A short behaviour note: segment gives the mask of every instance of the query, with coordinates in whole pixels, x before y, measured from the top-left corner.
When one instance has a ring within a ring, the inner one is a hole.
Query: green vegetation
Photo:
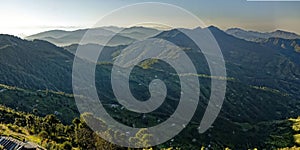
[[[285,116],[292,116],[297,114],[297,100],[291,99],[290,96],[268,90],[264,88],[252,88],[235,80],[228,80],[228,85],[231,89],[228,89],[225,102],[221,113],[213,128],[208,131],[204,134],[198,134],[197,129],[199,122],[201,112],[204,104],[199,105],[200,108],[192,121],[175,139],[157,147],[160,148],[176,147],[184,149],[195,149],[204,146],[204,147],[213,146],[217,149],[223,149],[227,147],[234,149],[245,149],[257,147],[259,148],[284,147],[293,147],[293,135],[290,129],[291,124],[285,121],[281,122],[271,120],[280,120]],[[56,113],[55,117],[62,123],[57,123],[64,128],[76,128],[75,124],[81,124],[82,118],[76,123],[72,120],[79,116],[72,96],[61,92],[55,92],[47,90],[39,91],[26,90],[20,88],[2,85],[1,89],[7,89],[0,94],[0,101],[7,106],[22,111],[26,112],[32,116],[38,116],[54,120],[46,115],[51,114],[58,110],[62,113]],[[137,127],[152,126],[158,124],[157,120],[165,120],[172,112],[176,104],[166,103],[165,107],[155,112],[146,115],[146,119],[143,119],[143,115],[135,114],[125,110],[120,107],[112,108],[107,107],[107,111],[118,121],[130,126],[134,124]],[[41,144],[48,143],[57,144],[56,148],[61,146],[64,142],[71,142],[73,146],[75,140],[61,140],[69,138],[63,132],[57,133],[55,131],[43,129],[22,129],[29,124],[36,124],[31,122],[32,117],[19,117],[12,119],[10,123],[21,127],[20,129],[25,135],[21,136]],[[171,90],[175,90],[167,98],[167,100],[177,100],[175,92],[179,90],[176,84],[169,81],[177,81],[174,75],[169,76],[158,70],[153,73],[159,78],[163,78],[168,86],[172,85]],[[147,88],[147,81],[139,76],[132,76],[137,77],[134,81],[141,81],[142,85],[140,86],[133,84],[132,90],[142,90]],[[206,100],[209,95],[209,87],[202,86],[202,100]],[[93,139],[97,137],[83,129],[84,134],[79,134],[79,139],[84,138],[86,134]],[[109,89],[105,86],[107,92],[103,92],[110,100],[114,98],[109,95]],[[111,106],[108,104],[115,104],[115,101],[109,101],[110,103],[104,101],[105,106]],[[135,95],[140,99],[147,95],[147,92],[142,95]],[[203,83],[207,82],[208,78],[200,78]],[[283,130],[279,130],[278,126],[284,126]],[[143,73],[147,74],[148,70],[144,70]],[[36,104],[39,105],[36,107],[30,107]],[[15,117],[6,117],[5,120]],[[140,142],[138,143],[147,145],[147,143]],[[70,115],[73,109],[74,115]],[[60,138],[51,139],[56,136]],[[133,92],[137,94],[142,92]],[[296,110],[292,113],[290,110]],[[55,123],[59,121],[54,119]],[[23,121],[27,119],[29,122]],[[132,140],[136,140],[133,136]],[[46,141],[42,139],[50,139]],[[83,143],[82,146],[87,145]],[[101,144],[96,147],[100,147]]]
[[[283,52],[282,43],[286,49],[290,41],[276,41],[278,45],[274,44],[271,39],[269,44],[249,42],[235,38],[214,27],[210,27],[223,52],[227,69],[228,77],[211,76],[204,57],[198,50],[193,42],[177,30],[165,31],[155,37],[170,41],[183,48],[194,64],[197,70],[197,74],[176,74],[173,67],[159,60],[151,59],[147,60],[134,67],[130,76],[130,89],[135,97],[140,100],[147,100],[150,96],[148,84],[154,79],[161,79],[165,83],[168,90],[167,96],[163,105],[153,112],[144,115],[128,111],[119,105],[113,93],[111,86],[111,76],[112,61],[121,51],[126,46],[114,47],[105,47],[104,53],[98,58],[108,58],[102,62],[98,62],[96,69],[96,85],[101,102],[112,117],[116,120],[129,126],[144,127],[154,126],[169,118],[176,109],[181,93],[181,88],[179,84],[179,76],[195,76],[199,77],[201,88],[201,93],[199,105],[193,119],[180,134],[169,141],[151,149],[167,149],[171,147],[175,149],[197,149],[210,147],[212,149],[252,149],[296,148],[300,144],[299,119],[285,119],[298,117],[300,113],[300,64],[299,53],[287,50]],[[44,41],[26,41],[9,35],[0,35],[0,84],[0,96],[1,110],[0,116],[1,128],[1,134],[13,137],[20,140],[24,139],[35,142],[49,149],[94,149],[122,149],[103,140],[86,125],[84,117],[91,117],[91,113],[79,116],[75,103],[73,95],[68,93],[72,93],[72,63],[74,55],[68,51]],[[210,86],[211,79],[226,80],[228,84],[224,103],[220,114],[213,127],[203,134],[199,134],[197,130],[203,113],[207,106],[211,91]],[[138,134],[130,138],[138,144],[148,147],[148,142],[152,135],[147,135],[145,130],[141,130]],[[112,138],[118,139],[124,135],[112,134],[108,128],[102,131]],[[74,53],[78,45],[72,45],[69,50]],[[99,45],[83,45],[99,48]],[[290,43],[294,49],[296,43]],[[169,57],[177,57],[170,54]]]
[[[5,89],[0,95],[0,103],[12,108],[23,111],[27,112],[32,113],[39,116],[45,116],[48,114],[56,114],[59,119],[64,123],[71,123],[72,119],[76,117],[79,117],[79,113],[75,104],[74,99],[72,95],[61,92],[56,92],[48,90],[40,90],[36,91],[28,90],[23,89],[0,84],[0,89]]]
[[[79,118],[73,119],[72,124],[66,125],[62,124],[60,120],[54,115],[48,115],[44,117],[39,117],[29,113],[19,112],[9,108],[0,105],[0,136],[8,136],[22,141],[24,140],[34,142],[48,149],[60,149],[65,150],[78,149],[82,149],[117,150],[130,150],[127,148],[123,148],[110,143],[104,140],[97,135],[97,133],[90,129],[86,123],[86,119],[91,119],[92,116],[89,114],[84,114]],[[148,147],[147,142],[151,136],[151,135],[145,133],[144,128],[134,136],[129,139],[136,140],[140,141],[136,144],[142,144],[142,146]],[[117,133],[113,133],[108,127],[104,130],[99,132],[107,133],[106,135],[119,140],[123,136]],[[153,148],[148,148],[150,150]],[[100,120],[97,121],[101,122]]]
[[[21,140],[26,140],[34,142],[48,149],[70,149],[74,148],[83,149],[96,149],[96,145],[106,145],[110,147],[110,149],[116,149],[116,146],[109,143],[100,138],[87,126],[82,118],[73,120],[73,124],[65,125],[60,122],[55,115],[48,115],[44,117],[38,117],[32,114],[25,113],[16,111],[0,105],[0,119],[1,117],[0,126],[0,134],[5,136],[9,136]],[[98,149],[102,149],[101,148],[97,146]]]
[[[151,68],[152,65],[158,62],[158,60],[156,59],[148,59],[144,61],[139,65],[144,69],[148,69]]]
[[[72,124],[66,125],[62,124],[58,118],[54,115],[48,115],[44,117],[39,117],[32,114],[21,112],[2,106],[0,106],[0,135],[5,136],[9,136],[22,141],[23,140],[34,142],[48,149],[105,149],[109,150],[122,149],[127,150],[127,148],[121,148],[102,139],[85,124],[86,119],[91,119],[92,115],[90,114],[84,114],[79,118],[73,119]],[[210,139],[210,144],[201,144],[192,146],[185,140],[191,138],[188,136],[180,137],[176,137],[172,144],[168,142],[162,145],[155,147],[149,148],[146,150],[162,149],[166,150],[173,149],[192,149],[209,147],[213,149],[227,149],[231,148],[236,149],[242,149],[234,144],[224,144],[231,141],[225,137],[229,136],[233,139],[237,138],[235,142],[239,142],[248,138],[248,142],[253,142],[252,144],[248,143],[247,149],[262,148],[272,149],[275,148],[289,149],[284,147],[296,148],[299,144],[299,130],[300,118],[269,122],[263,122],[250,125],[251,124],[225,123],[224,120],[221,128],[234,129],[236,133],[222,133],[217,125],[207,133],[211,136],[217,136],[213,139]],[[135,141],[139,146],[149,147],[148,141],[155,137],[147,133],[147,129],[141,129],[135,136],[130,138],[131,141]],[[122,139],[122,135],[116,132],[114,133],[108,128],[103,128],[104,130],[97,132],[102,132],[111,138]],[[199,139],[201,142],[205,142],[209,136],[206,135]],[[256,142],[261,142],[262,140],[264,144],[257,143]],[[220,144],[223,140],[224,145]],[[192,128],[188,128],[188,130],[193,130]],[[182,136],[187,133],[181,134],[179,135]],[[241,141],[237,139],[242,137]]]

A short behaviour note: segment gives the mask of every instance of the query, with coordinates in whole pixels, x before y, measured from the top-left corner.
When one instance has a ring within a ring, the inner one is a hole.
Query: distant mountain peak
[[[244,30],[242,29],[237,27],[233,27],[233,28],[226,29],[229,30]]]
[[[285,33],[287,33],[296,34],[291,32],[278,29],[272,32]]]
[[[57,30],[53,30],[40,33],[27,37],[25,38],[31,40],[35,39],[39,39],[47,41],[52,43],[58,46],[66,46],[79,43],[82,42],[81,44],[92,44],[90,43],[96,44],[113,46],[122,45],[127,45],[132,43],[136,41],[143,40],[147,38],[152,37],[156,35],[162,31],[153,28],[149,28],[141,26],[136,26],[128,28],[123,28],[112,26],[106,26],[104,27],[98,27],[94,28],[80,29],[72,31]],[[85,34],[86,36],[86,32],[88,32],[90,36],[86,37],[84,41],[82,41],[82,39]],[[112,40],[108,43],[106,41],[110,36],[114,36]]]
[[[197,27],[192,30],[203,30],[203,28],[199,27]]]
[[[216,26],[212,25],[208,27],[208,29],[213,30],[218,30],[223,31],[221,29]]]
[[[273,32],[282,32],[286,33],[287,31],[282,30],[278,29]]]
[[[127,28],[130,29],[135,28],[140,29],[152,29],[152,28],[141,26],[134,26]]]
[[[16,38],[21,39],[21,38],[13,35],[5,34],[0,34],[0,38]]]
[[[298,35],[295,33],[290,32],[282,30],[276,30],[272,32],[265,32],[253,31],[249,30],[249,31],[239,28],[231,28],[227,30],[226,29],[226,33],[236,37],[242,39],[249,41],[260,42],[273,37],[277,38],[290,39],[300,39],[300,35]]]

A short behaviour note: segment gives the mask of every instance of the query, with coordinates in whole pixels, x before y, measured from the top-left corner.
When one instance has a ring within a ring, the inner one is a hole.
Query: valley
[[[223,53],[227,71],[227,77],[212,77],[203,54],[187,36],[175,29],[162,31],[141,27],[122,29],[121,36],[134,39],[158,38],[171,42],[182,48],[191,59],[195,66],[198,74],[192,75],[198,77],[201,87],[198,108],[192,120],[182,132],[173,139],[156,147],[163,148],[176,147],[186,149],[196,149],[204,146],[213,149],[224,149],[228,147],[232,149],[245,149],[264,148],[269,149],[299,146],[298,135],[299,130],[294,127],[299,122],[300,110],[300,56],[298,52],[299,39],[284,39],[277,36],[263,41],[247,41],[230,35],[216,27],[212,26],[208,28],[215,37]],[[25,40],[11,35],[0,35],[0,102],[3,111],[8,110],[14,114],[22,114],[9,120],[5,113],[1,113],[1,127],[6,131],[8,126],[19,126],[25,136],[37,136],[42,130],[27,134],[28,124],[15,124],[15,118],[26,118],[26,115],[33,115],[38,120],[53,114],[59,120],[59,124],[65,128],[74,128],[74,118],[82,118],[77,109],[72,89],[72,64],[77,48],[81,46],[96,50],[104,47],[103,52],[99,57],[95,71],[97,92],[102,104],[114,119],[128,126],[143,128],[156,125],[170,117],[176,109],[180,96],[181,87],[179,83],[179,76],[171,66],[161,60],[149,59],[134,67],[130,75],[130,88],[135,98],[142,101],[147,100],[150,96],[148,84],[154,79],[158,78],[164,81],[168,90],[165,102],[156,110],[147,114],[134,113],[121,106],[114,94],[111,85],[111,72],[114,60],[119,54],[130,42],[119,37],[112,41],[113,44],[105,46],[91,42],[83,45],[78,45],[78,39],[83,35],[85,30],[79,30],[74,32],[58,31],[51,31],[32,36],[30,40]],[[199,134],[197,130],[211,93],[210,84],[212,78],[227,81],[227,89],[225,99],[219,116],[211,128],[203,134]],[[59,138],[65,139],[60,141],[53,135],[47,138],[59,145],[67,141],[78,147],[78,143],[65,136],[73,136],[61,132]],[[102,35],[109,34],[121,29],[111,27],[108,29],[94,29]],[[200,28],[186,29],[196,33]],[[46,40],[50,37],[59,41]],[[43,145],[43,140],[38,139],[39,143]],[[66,44],[57,44],[66,42]]]

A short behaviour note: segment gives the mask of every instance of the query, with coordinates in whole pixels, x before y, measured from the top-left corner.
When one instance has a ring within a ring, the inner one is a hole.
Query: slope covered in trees
[[[165,31],[155,37],[173,42],[184,49],[187,54],[195,63],[198,73],[193,75],[199,78],[201,86],[201,93],[199,107],[191,123],[175,138],[159,146],[159,148],[178,147],[186,149],[195,149],[205,145],[220,149],[227,147],[235,149],[285,147],[291,147],[298,144],[294,142],[294,132],[288,127],[293,125],[286,119],[291,117],[295,118],[300,115],[299,89],[300,68],[298,61],[299,55],[293,53],[285,54],[275,45],[249,42],[233,37],[214,27],[209,27],[220,45],[225,58],[228,73],[228,77],[211,77],[203,55],[198,51],[193,42],[177,30]],[[54,131],[53,127],[49,127],[49,131],[42,127],[46,118],[53,119],[55,126],[63,126],[64,130],[68,127],[76,127],[72,120],[79,116],[72,93],[71,79],[73,54],[78,45],[74,45],[67,47],[71,52],[44,41],[28,41],[6,35],[0,35],[0,84],[0,102],[4,105],[24,112],[33,114],[34,118],[38,118],[36,124],[40,123],[41,127],[32,126],[23,119],[17,119],[16,125],[27,130],[23,134],[34,139],[39,135],[48,137],[50,141],[45,143],[57,142],[59,146],[65,142],[71,142],[64,144],[79,148],[80,144],[68,139],[69,134],[64,131]],[[102,103],[114,119],[129,126],[144,127],[153,126],[167,119],[175,110],[180,98],[180,92],[179,77],[171,66],[161,61],[152,59],[147,60],[134,67],[130,77],[130,88],[135,97],[140,100],[147,100],[150,96],[148,84],[155,78],[163,80],[168,90],[165,103],[155,111],[145,115],[131,112],[125,109],[119,104],[114,95],[111,86],[111,77],[112,61],[126,46],[118,47],[106,47],[105,58],[109,58],[106,63],[99,63],[96,68],[96,86]],[[198,134],[197,129],[210,95],[210,78],[217,78],[221,80],[227,80],[227,91],[224,103],[220,115],[210,130],[203,134]],[[14,124],[15,120],[5,116],[7,112],[2,112],[4,128],[8,129],[7,124]],[[84,129],[83,133],[93,138],[87,140],[95,140],[94,134]],[[98,48],[100,45],[82,45]],[[88,144],[81,144],[82,148]],[[56,114],[49,117],[48,114]],[[82,123],[82,127],[87,126]],[[25,118],[21,116],[16,118]],[[83,120],[79,119],[81,124]]]

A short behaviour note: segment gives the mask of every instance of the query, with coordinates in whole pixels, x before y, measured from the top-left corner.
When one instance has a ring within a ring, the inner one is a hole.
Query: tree
[[[74,126],[74,130],[75,136],[74,134],[75,138],[74,137],[72,142],[76,142],[74,143],[78,144],[78,132],[79,126],[81,122],[78,118],[75,118],[75,120],[74,118],[72,122]]]
[[[56,116],[52,114],[51,115],[47,115],[44,119],[44,121],[50,124],[54,125],[60,123],[60,119],[59,121]]]
[[[44,121],[43,124],[44,130],[45,130],[49,133],[53,134],[54,136],[58,133],[57,131],[57,127],[59,123],[60,125],[60,120],[57,119],[55,115],[51,114],[52,115],[48,115],[42,120]]]
[[[34,117],[33,115],[27,115],[26,118],[26,123],[28,128],[30,128],[35,124]]]
[[[135,135],[135,137],[131,137],[129,140],[130,143],[137,147],[141,147],[146,148],[150,147],[154,140],[153,135],[148,133],[148,130],[145,128],[143,128],[139,130]]]
[[[15,120],[14,124],[18,126],[22,127],[26,126],[26,120],[25,122],[24,118],[15,118]]]
[[[61,145],[61,149],[64,150],[72,150],[72,144],[70,142],[66,141],[62,144]]]
[[[75,136],[76,141],[75,141],[78,145],[80,148],[85,149],[95,149],[95,143],[94,134],[93,130],[90,129],[86,124],[87,123],[82,122],[76,130],[75,133],[76,131],[76,138]]]
[[[49,138],[48,137],[48,133],[46,131],[42,131],[37,135],[40,137],[43,139]]]
[[[77,127],[78,129],[78,127],[81,122],[78,118],[74,118],[72,122],[74,125],[76,130]]]
[[[99,118],[96,118],[93,114],[89,113],[83,113],[80,117],[81,122],[86,122],[91,128],[97,132],[103,132],[107,130],[107,126],[105,122]]]

